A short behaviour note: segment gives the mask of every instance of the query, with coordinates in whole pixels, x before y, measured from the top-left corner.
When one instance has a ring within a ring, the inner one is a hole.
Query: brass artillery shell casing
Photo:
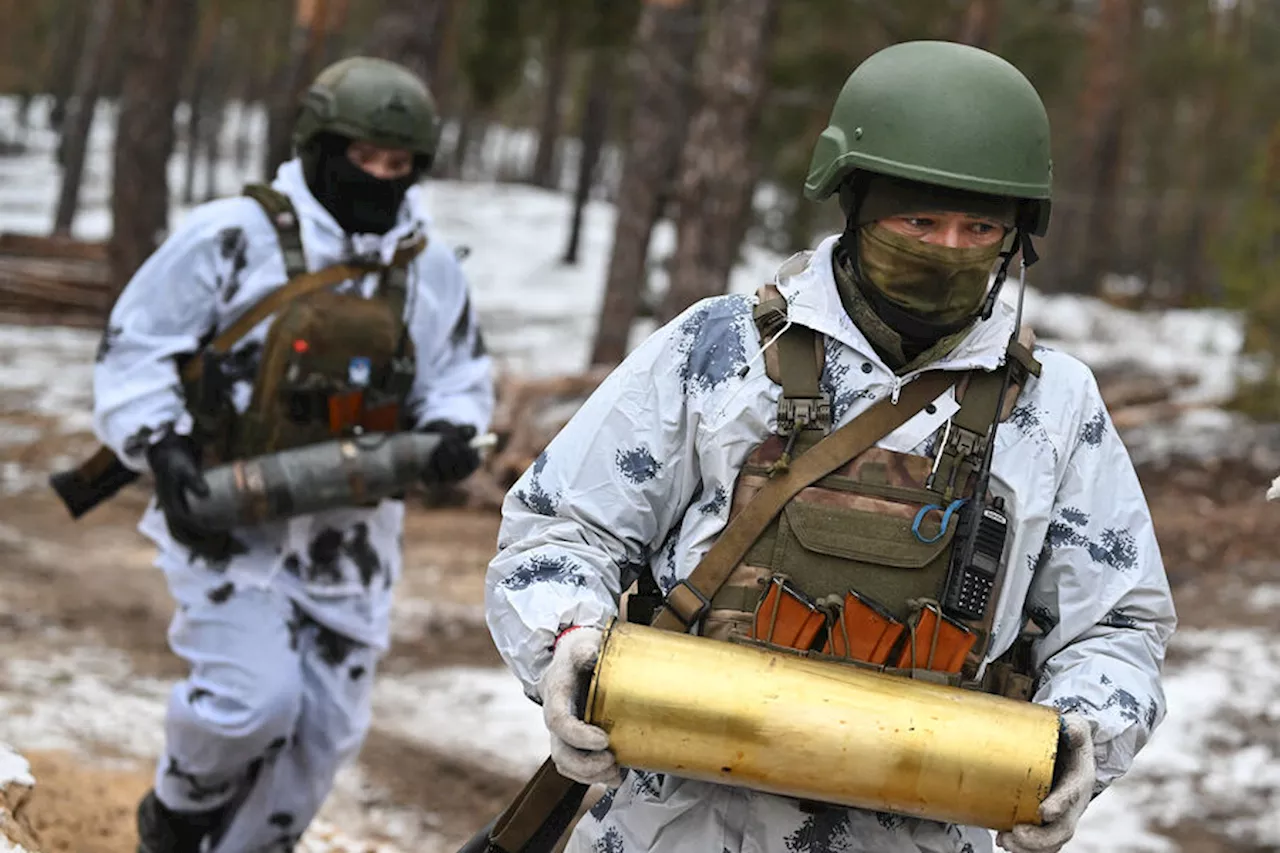
[[[1038,823],[1038,810],[1051,785],[1059,731],[1059,714],[1052,708],[760,649],[618,622],[609,629],[589,689],[586,720],[609,732],[610,745],[621,765],[825,803],[865,808],[999,830],[1021,823]]]

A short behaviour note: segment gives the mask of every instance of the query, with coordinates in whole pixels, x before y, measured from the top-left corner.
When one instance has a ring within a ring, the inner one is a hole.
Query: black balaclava
[[[378,179],[349,160],[347,150],[352,142],[350,138],[334,134],[320,134],[307,144],[301,155],[306,182],[312,193],[347,234],[384,234],[395,226],[407,190],[420,179],[422,173],[421,158],[416,159],[414,169],[406,176],[394,179]]]

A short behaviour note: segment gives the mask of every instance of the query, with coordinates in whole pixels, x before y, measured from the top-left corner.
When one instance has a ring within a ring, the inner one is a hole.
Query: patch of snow
[[[28,750],[62,750],[82,754],[115,754],[150,763],[163,749],[163,721],[170,683],[136,676],[126,653],[104,647],[63,650],[37,659],[11,658],[0,663],[0,730],[6,740]],[[374,726],[495,772],[525,775],[545,758],[547,743],[539,709],[523,696],[515,679],[502,669],[456,668],[401,677],[381,676],[375,684]],[[318,821],[310,828],[298,850],[316,853],[399,853],[403,848],[428,853],[446,853],[445,839],[439,832],[440,819],[429,811],[392,802],[388,794],[370,783],[358,763],[343,769]],[[0,780],[26,778],[27,764],[0,746]],[[390,838],[404,847],[378,840]]]
[[[390,839],[402,847],[423,853],[432,853],[443,848],[445,840],[439,831],[442,824],[440,816],[424,808],[396,804],[389,793],[369,780],[362,766],[357,763],[344,766],[338,773],[333,793],[326,802],[308,834],[324,838],[326,827],[342,827],[347,835],[368,839]],[[365,848],[356,848],[363,853]]]
[[[1164,684],[1169,714],[1136,759],[1130,772],[1095,800],[1083,817],[1076,838],[1064,849],[1069,853],[1091,853],[1095,851],[1160,851],[1173,849],[1155,833],[1172,829],[1181,821],[1203,821],[1240,843],[1265,848],[1280,846],[1280,710],[1280,651],[1270,633],[1252,629],[1207,631],[1183,630],[1173,636],[1170,650],[1187,655],[1187,660],[1166,667]]]
[[[1277,477],[1270,486],[1266,495],[1266,500],[1275,500],[1280,499],[1280,477]]]
[[[317,818],[312,823],[295,849],[296,853],[402,853],[402,849],[389,843],[373,842],[363,839],[356,839],[325,819]],[[415,847],[421,853],[429,853],[424,848]]]
[[[458,638],[468,631],[478,628],[485,629],[484,606],[432,600],[402,596],[393,600],[391,633],[396,640],[412,641],[432,631],[439,631],[449,638]]]
[[[1219,405],[1235,396],[1244,338],[1242,313],[1219,309],[1136,311],[1113,306],[1094,298],[1070,294],[1046,295],[1028,285],[1023,318],[1036,329],[1038,342],[1078,357],[1096,371],[1136,367],[1160,377],[1188,383],[1173,396],[1173,402]],[[1001,298],[1012,305],[1016,299],[1016,287],[1011,285],[1002,290]]]
[[[1256,612],[1280,612],[1280,584],[1263,584],[1253,589],[1249,597],[1247,607]]]
[[[546,757],[550,740],[543,723],[541,709],[525,696],[517,680],[504,669],[465,667],[454,667],[379,678],[374,688],[374,717],[379,728],[429,745],[443,753],[480,759],[484,766],[521,777],[537,768]]]
[[[34,660],[11,657],[0,666],[0,712],[5,738],[25,750],[59,750],[80,751],[108,746],[114,751],[138,758],[153,758],[162,750],[164,709],[169,685],[155,679],[140,677],[133,673],[127,654],[108,648],[78,648]]]
[[[34,785],[35,781],[30,772],[30,766],[26,759],[6,743],[0,741],[0,790],[11,784],[23,785],[29,787]]]
[[[16,412],[47,417],[59,423],[62,432],[89,430],[92,399],[92,371],[99,334],[85,330],[56,327],[32,327],[0,324],[0,418],[6,413]]]

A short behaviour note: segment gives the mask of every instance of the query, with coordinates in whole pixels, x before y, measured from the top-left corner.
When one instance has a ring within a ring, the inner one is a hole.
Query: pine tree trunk
[[[561,103],[563,99],[571,45],[572,25],[572,7],[562,0],[557,5],[553,30],[547,40],[544,52],[545,84],[536,153],[529,180],[533,185],[551,189],[559,185],[558,176],[555,172],[555,155],[561,127]]]
[[[752,164],[752,144],[762,108],[767,66],[778,5],[777,0],[725,0],[711,26],[699,82],[700,106],[693,119],[682,157],[678,194],[677,246],[672,262],[671,284],[660,309],[659,321],[667,322],[700,298],[725,293],[736,257],[755,174]]]
[[[301,94],[309,83],[311,74],[317,70],[313,67],[323,44],[328,0],[296,0],[294,25],[290,37],[289,55],[279,77],[269,114],[268,137],[264,169],[267,179],[273,177],[279,166],[291,158],[293,121]]]
[[[1239,134],[1239,114],[1233,110],[1233,84],[1238,84],[1225,70],[1229,62],[1228,57],[1244,55],[1248,49],[1243,43],[1248,32],[1243,20],[1244,8],[1239,3],[1232,6],[1218,6],[1212,14],[1218,18],[1214,24],[1213,49],[1220,70],[1204,95],[1205,101],[1199,108],[1204,117],[1194,154],[1184,166],[1189,174],[1191,184],[1189,217],[1181,243],[1184,253],[1180,266],[1184,304],[1200,305],[1221,303],[1223,296],[1219,274],[1210,256],[1210,244],[1217,226],[1224,213],[1224,205],[1213,197],[1215,191],[1238,179],[1239,164],[1231,162],[1223,144]]]
[[[193,85],[188,97],[188,113],[184,131],[185,151],[183,181],[180,197],[183,204],[188,205],[194,204],[196,167],[200,156],[201,140],[201,125],[204,120],[204,94],[206,69],[198,68],[194,76]]]
[[[196,173],[207,136],[210,119],[209,113],[213,107],[210,90],[214,49],[221,22],[219,3],[215,1],[209,4],[199,25],[194,72],[191,76],[191,89],[187,96],[188,114],[184,135],[186,145],[183,182],[181,194],[182,203],[187,205],[194,204]]]
[[[458,0],[388,0],[369,37],[366,47],[367,53],[405,65],[425,80],[437,96],[441,95],[440,78],[449,36],[458,6]]]
[[[326,67],[341,58],[342,50],[343,34],[347,24],[349,9],[349,0],[330,0],[324,25],[324,33],[323,42],[316,62],[317,66]]]
[[[639,25],[637,44],[630,57],[634,101],[625,138],[626,149],[617,194],[617,215],[613,247],[591,361],[595,365],[619,363],[627,353],[631,330],[647,282],[646,263],[651,235],[672,187],[693,101],[695,87],[691,72],[703,30],[702,0],[652,0],[645,5]]]
[[[144,260],[154,251],[167,229],[169,192],[165,169],[174,147],[174,114],[180,95],[180,84],[195,36],[198,0],[140,0],[139,13],[132,27],[120,102],[112,184],[113,231],[108,248],[112,284],[117,294]]]
[[[62,180],[53,229],[54,234],[69,234],[78,205],[90,132],[104,69],[110,35],[124,0],[100,0],[93,5],[84,51],[80,59],[74,95],[68,105],[63,136]]]
[[[61,0],[58,7],[58,20],[63,22],[53,39],[53,44],[48,63],[48,75],[47,84],[53,97],[53,103],[49,116],[50,128],[61,131],[66,118],[67,107],[76,87],[77,71],[81,64],[82,48],[86,35],[87,5],[76,0]],[[62,163],[62,144],[58,149],[58,163]]]
[[[1002,7],[1002,0],[969,0],[961,21],[957,41],[988,50],[994,45],[998,33]]]
[[[1118,203],[1133,75],[1134,43],[1141,31],[1142,4],[1136,0],[1101,0],[1098,16],[1095,20],[1089,56],[1089,71],[1078,114],[1079,135],[1073,148],[1077,157],[1074,167],[1075,185],[1084,191],[1084,203],[1075,210],[1066,256],[1070,272],[1064,284],[1067,290],[1080,293],[1094,292],[1112,260],[1116,244]]]
[[[221,22],[209,62],[210,90],[206,124],[202,127],[201,144],[204,178],[203,201],[209,201],[219,196],[218,167],[223,151],[222,142],[232,90],[232,76],[227,65],[238,32],[237,21],[229,18]]]
[[[607,135],[610,95],[615,68],[612,48],[596,48],[592,53],[591,64],[588,72],[589,86],[583,116],[580,136],[581,150],[570,235],[563,259],[566,264],[577,264],[585,208],[595,177],[600,156]]]

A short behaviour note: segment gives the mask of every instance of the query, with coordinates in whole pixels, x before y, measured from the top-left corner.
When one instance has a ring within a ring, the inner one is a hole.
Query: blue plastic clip
[[[931,544],[939,540],[945,535],[950,519],[954,512],[964,504],[967,499],[955,499],[944,511],[940,505],[934,504],[927,505],[921,508],[916,515],[912,527],[912,531],[917,540],[926,544]],[[920,532],[920,525],[930,510],[937,510],[943,513],[939,532],[931,538],[924,537]]]

